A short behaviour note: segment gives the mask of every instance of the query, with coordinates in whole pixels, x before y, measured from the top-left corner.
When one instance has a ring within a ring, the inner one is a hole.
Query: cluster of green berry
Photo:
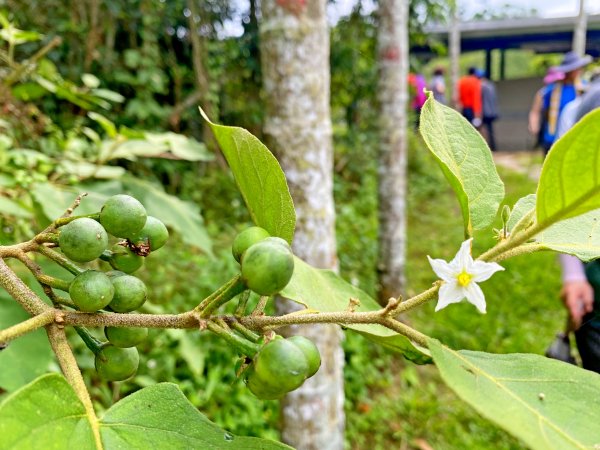
[[[98,220],[87,217],[76,218],[59,228],[58,244],[65,257],[77,262],[90,262],[98,258],[107,261],[114,270],[104,272],[97,270],[84,270],[69,283],[68,292],[75,308],[83,312],[95,312],[103,309],[120,313],[128,313],[141,307],[147,299],[147,290],[145,284],[137,277],[130,275],[143,265],[145,257],[165,244],[168,238],[168,229],[159,219],[147,215],[144,206],[136,199],[127,195],[115,195],[107,200],[97,216]],[[96,342],[90,337],[84,340],[96,355],[95,364],[97,372],[106,379],[114,381],[126,379],[136,372],[139,362],[139,355],[135,347],[145,339],[148,333],[146,328],[129,328],[105,327],[105,335],[108,341],[104,343]],[[122,240],[109,248],[109,234]]]
[[[277,399],[301,386],[306,379],[314,375],[319,369],[321,362],[319,351],[313,342],[302,336],[294,336],[284,339],[279,335],[262,346],[244,370],[244,379],[251,392],[260,399]],[[294,258],[290,246],[284,239],[273,237],[262,227],[250,227],[237,235],[232,245],[232,252],[235,259],[240,262],[242,279],[247,287],[261,296],[268,296],[276,294],[286,287],[291,279],[294,269]]]
[[[281,291],[289,282],[292,276],[294,268],[294,257],[290,246],[284,239],[277,237],[271,237],[267,231],[260,227],[250,227],[237,235],[232,244],[232,251],[234,258],[241,264],[241,275],[247,287],[258,294],[264,296],[274,295]]]
[[[313,376],[318,370],[321,364],[320,354],[315,344],[305,337],[297,335],[285,339],[279,336],[265,344],[255,356],[245,373],[246,385],[255,396],[261,399],[277,399],[298,388],[303,384],[305,380]]]

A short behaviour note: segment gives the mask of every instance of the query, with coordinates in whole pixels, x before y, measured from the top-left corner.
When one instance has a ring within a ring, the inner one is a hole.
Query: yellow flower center
[[[460,286],[465,287],[468,285],[473,277],[474,276],[464,271],[457,276],[457,281]]]

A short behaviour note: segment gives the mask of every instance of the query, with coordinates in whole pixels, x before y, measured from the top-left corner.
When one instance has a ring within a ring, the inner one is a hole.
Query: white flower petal
[[[470,282],[464,289],[465,294],[467,301],[475,306],[481,313],[486,314],[486,304],[484,295],[481,289],[475,282]]]
[[[472,265],[473,259],[471,255],[471,251],[472,237],[462,243],[460,248],[458,252],[454,258],[450,263],[451,266],[457,267],[459,271],[464,270]]]
[[[473,276],[472,281],[476,282],[480,282],[484,281],[488,279],[495,273],[499,271],[503,271],[505,269],[498,264],[494,262],[490,263],[482,261],[474,261],[471,267],[471,275]]]
[[[455,278],[456,273],[450,265],[445,260],[439,259],[432,259],[431,257],[427,256],[431,266],[436,275],[441,279],[448,282]]]
[[[465,292],[464,288],[460,287],[456,282],[451,282],[449,283],[443,283],[439,291],[438,297],[438,302],[435,309],[436,312],[444,308],[450,304],[460,302],[465,296]]]

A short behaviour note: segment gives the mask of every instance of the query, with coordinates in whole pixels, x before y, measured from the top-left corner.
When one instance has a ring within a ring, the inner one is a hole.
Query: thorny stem
[[[65,377],[74,390],[79,399],[83,404],[95,439],[95,443],[98,450],[102,450],[103,448],[100,436],[99,422],[94,410],[91,399],[88,392],[83,378],[71,349],[68,343],[64,329],[57,324],[51,324],[46,327],[49,340],[52,348],[57,358],[62,371]]]
[[[0,331],[0,345],[5,344],[18,337],[54,322],[55,318],[55,311],[49,309],[40,314],[8,328]]]

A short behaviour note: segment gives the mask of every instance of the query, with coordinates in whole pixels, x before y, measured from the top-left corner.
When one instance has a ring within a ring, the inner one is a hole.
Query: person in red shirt
[[[482,106],[481,85],[481,81],[476,75],[477,70],[474,66],[468,69],[468,74],[460,78],[458,82],[458,100],[462,109],[463,116],[472,124],[476,127],[481,126],[482,116]]]

